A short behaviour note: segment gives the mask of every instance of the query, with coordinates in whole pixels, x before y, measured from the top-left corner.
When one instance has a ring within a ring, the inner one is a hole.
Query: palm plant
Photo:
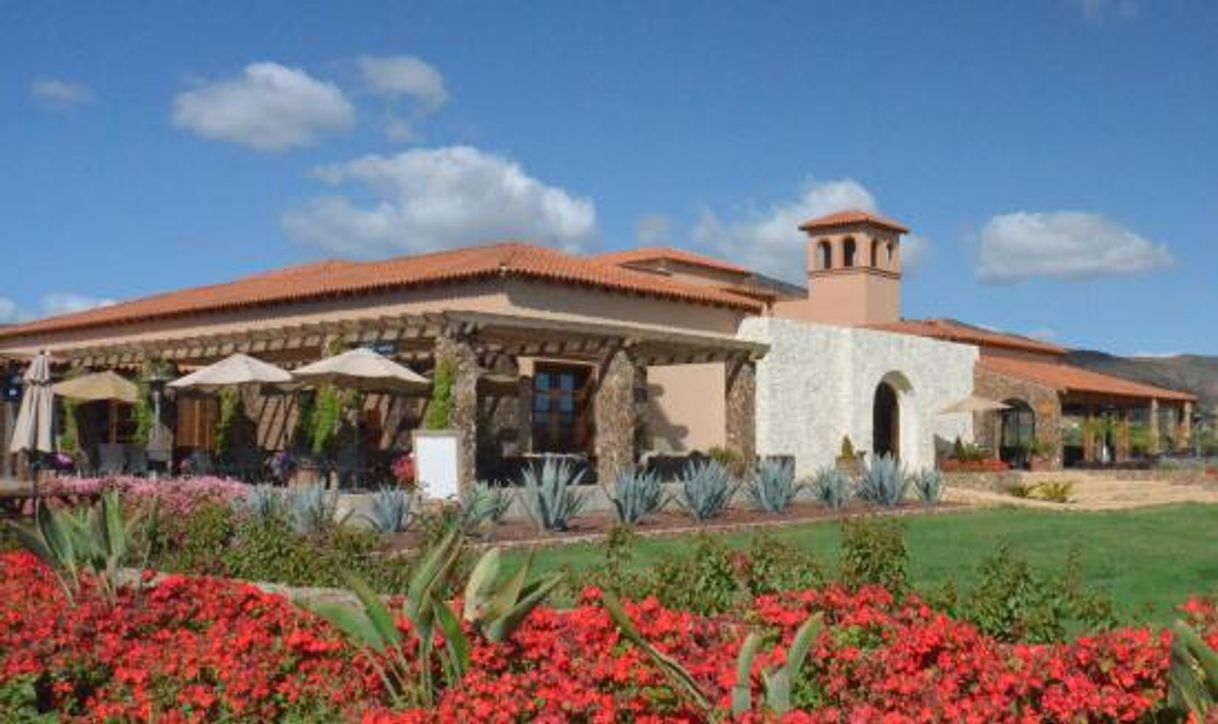
[[[735,487],[731,481],[729,472],[725,466],[712,460],[701,462],[692,460],[680,474],[681,496],[677,502],[689,512],[694,519],[700,522],[720,516],[727,508],[735,492]]]
[[[811,488],[815,499],[832,510],[840,510],[847,504],[851,495],[852,482],[850,477],[835,468],[829,467],[818,471],[812,483]]]
[[[545,460],[539,469],[534,465],[523,472],[523,494],[526,509],[539,527],[544,530],[559,531],[566,530],[572,520],[586,504],[586,495],[575,490],[584,477],[584,470],[578,470],[569,462],[550,458]]]
[[[372,505],[369,513],[362,516],[377,532],[384,534],[391,534],[403,531],[408,526],[411,514],[412,499],[406,491],[399,487],[387,486],[379,490],[372,500]]]
[[[775,514],[783,512],[791,505],[800,489],[795,480],[794,463],[790,460],[770,458],[762,462],[758,467],[748,489],[750,495],[757,506],[768,513]]]
[[[886,507],[895,507],[904,500],[910,483],[909,479],[903,472],[898,461],[890,455],[885,455],[875,459],[864,468],[859,484],[857,495],[860,499]]]
[[[662,489],[658,474],[654,471],[622,471],[616,476],[612,490],[606,489],[606,495],[611,501],[620,522],[627,525],[637,525],[647,515],[658,511],[663,506]]]
[[[563,579],[564,574],[556,573],[528,583],[533,557],[532,550],[524,564],[510,575],[504,576],[500,551],[496,548],[485,553],[472,570],[464,590],[463,619],[472,624],[489,642],[498,643],[506,641],[533,609],[543,601]]]

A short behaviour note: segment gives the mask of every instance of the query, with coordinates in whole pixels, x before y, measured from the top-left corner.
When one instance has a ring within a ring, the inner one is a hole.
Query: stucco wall
[[[901,425],[901,459],[911,469],[933,466],[936,436],[948,444],[957,436],[972,440],[972,418],[968,414],[938,415],[937,411],[972,394],[978,348],[909,335],[830,326],[769,317],[748,319],[741,325],[740,338],[770,344],[770,351],[757,365],[757,446],[759,455],[795,455],[798,476],[807,476],[833,463],[843,435],[849,435],[856,449],[871,451],[873,403],[876,386],[887,377],[900,389]]]
[[[648,394],[647,422],[652,449],[657,452],[680,454],[725,446],[725,369],[722,363],[699,364],[647,367]]]

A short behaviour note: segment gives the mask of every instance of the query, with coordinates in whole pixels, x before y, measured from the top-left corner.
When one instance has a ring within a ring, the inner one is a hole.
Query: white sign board
[[[453,431],[415,431],[413,436],[416,480],[421,487],[426,497],[430,499],[452,499],[458,496],[461,472],[460,467],[460,433]]]

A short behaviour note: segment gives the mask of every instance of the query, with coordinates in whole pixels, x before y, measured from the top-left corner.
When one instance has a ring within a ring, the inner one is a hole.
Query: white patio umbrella
[[[14,432],[10,445],[11,452],[44,452],[49,453],[55,451],[55,439],[53,428],[54,395],[50,383],[51,379],[49,355],[42,351],[31,362],[23,377],[24,387],[21,405],[14,427]]]
[[[51,388],[56,395],[86,402],[101,401],[116,401],[134,405],[138,399],[138,390],[135,384],[112,371],[106,370],[63,381],[55,384]]]
[[[953,414],[985,412],[1009,409],[1009,405],[982,397],[973,395],[951,404],[939,410],[937,414]]]
[[[367,392],[382,392],[386,393],[419,391],[430,386],[429,380],[408,368],[366,348],[358,348],[318,361],[292,371],[293,377],[299,381],[311,384],[332,384],[336,386]]]
[[[292,375],[281,368],[241,353],[237,353],[220,361],[191,373],[169,383],[169,387],[176,389],[191,389],[211,392],[226,387],[259,384],[286,384],[292,382]]]

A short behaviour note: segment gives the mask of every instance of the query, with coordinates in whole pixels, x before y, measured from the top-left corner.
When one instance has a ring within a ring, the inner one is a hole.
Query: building
[[[14,371],[39,350],[48,350],[62,367],[117,368],[134,375],[150,359],[188,370],[240,351],[292,368],[341,346],[369,345],[427,375],[442,362],[456,370],[451,425],[464,433],[464,469],[492,477],[538,454],[588,456],[603,480],[647,456],[681,456],[720,447],[746,460],[758,454],[793,456],[802,475],[832,462],[844,436],[870,455],[894,454],[911,467],[928,467],[956,438],[988,440],[996,422],[941,410],[975,392],[1013,401],[1051,439],[1059,419],[1110,419],[1136,409],[1187,408],[1192,397],[1065,367],[1057,347],[958,325],[901,321],[901,224],[865,212],[845,212],[806,222],[807,288],[768,278],[731,263],[676,249],[642,249],[588,257],[517,242],[373,262],[331,261],[282,269],[221,284],[178,291],[0,329],[0,354]],[[427,397],[372,396],[365,400],[359,426],[368,447],[385,451],[405,449],[428,404]],[[175,458],[215,446],[216,400],[179,396],[158,421],[172,438]],[[266,452],[291,444],[298,396],[245,391],[244,407],[257,447]],[[1007,415],[1000,424],[1004,442],[1011,424],[1024,436],[1024,417]]]

